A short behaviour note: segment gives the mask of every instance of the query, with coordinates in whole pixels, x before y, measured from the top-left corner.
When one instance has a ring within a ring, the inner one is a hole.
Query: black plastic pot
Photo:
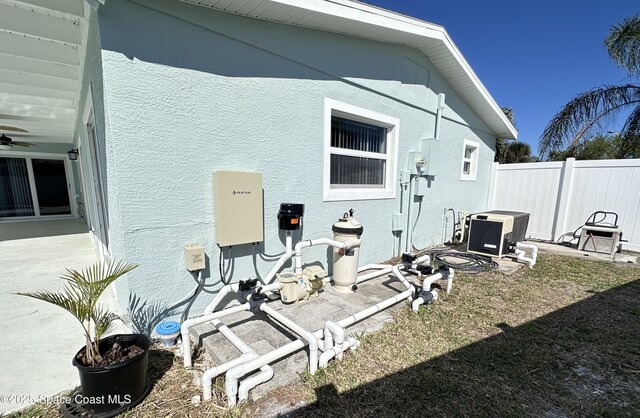
[[[109,336],[100,342],[99,349],[102,354],[117,342],[124,348],[135,345],[141,348],[145,351],[135,357],[120,363],[104,367],[88,367],[80,363],[75,355],[72,364],[78,369],[81,385],[80,393],[75,396],[74,402],[81,405],[87,411],[93,414],[103,414],[118,410],[125,410],[137,404],[146,397],[149,388],[147,378],[148,354],[151,342],[147,336],[140,334],[120,334]],[[86,351],[84,347],[78,353]]]

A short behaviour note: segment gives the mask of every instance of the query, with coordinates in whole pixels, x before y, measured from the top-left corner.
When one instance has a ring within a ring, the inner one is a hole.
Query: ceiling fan
[[[28,147],[36,145],[28,142],[18,141],[14,141],[3,133],[0,137],[0,150],[11,150],[13,146],[17,146]]]

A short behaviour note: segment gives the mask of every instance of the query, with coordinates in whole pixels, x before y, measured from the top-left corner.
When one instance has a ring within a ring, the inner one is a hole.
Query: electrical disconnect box
[[[404,230],[404,226],[406,225],[406,215],[402,213],[396,212],[394,214],[393,212],[392,223],[392,231],[396,232],[400,232]]]
[[[216,171],[214,175],[213,185],[214,193],[216,228],[216,238],[219,246],[229,246],[263,241],[263,208],[262,177],[261,173],[233,171]]]
[[[419,197],[424,197],[426,194],[428,186],[428,183],[427,178],[423,177],[419,177],[415,179],[414,194],[414,196]]]
[[[440,146],[441,140],[433,138],[429,138],[427,139],[422,139],[421,144],[421,148],[422,152],[425,157],[426,161],[426,165],[424,170],[423,170],[422,174],[428,176],[437,176],[439,173],[439,164],[440,162],[438,158],[443,158],[440,154]]]
[[[206,268],[205,261],[205,255],[204,248],[198,244],[189,244],[184,246],[185,259],[187,270],[192,271],[202,270]]]

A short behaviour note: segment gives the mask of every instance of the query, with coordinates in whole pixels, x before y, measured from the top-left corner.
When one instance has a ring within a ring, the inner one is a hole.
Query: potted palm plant
[[[80,389],[73,392],[66,404],[62,406],[62,413],[71,412],[64,409],[73,409],[76,413],[70,413],[72,416],[79,412],[98,414],[103,417],[115,415],[139,403],[147,395],[150,388],[147,376],[148,353],[151,343],[148,337],[142,334],[118,334],[102,338],[119,317],[101,306],[97,301],[110,284],[138,266],[121,262],[115,263],[97,263],[80,271],[67,269],[67,273],[60,278],[66,282],[61,292],[42,291],[32,292],[22,292],[18,294],[47,302],[67,310],[82,326],[86,339],[84,347],[80,349],[71,362],[78,370],[81,384]]]

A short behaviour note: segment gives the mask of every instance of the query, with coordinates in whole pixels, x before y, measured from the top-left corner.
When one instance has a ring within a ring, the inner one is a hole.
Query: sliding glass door
[[[0,157],[0,219],[32,218],[56,216],[73,215],[70,194],[70,185],[65,158],[4,157]]]
[[[0,217],[22,217],[35,216],[34,206],[32,198],[27,165],[27,160],[20,158],[4,158],[0,157]]]

